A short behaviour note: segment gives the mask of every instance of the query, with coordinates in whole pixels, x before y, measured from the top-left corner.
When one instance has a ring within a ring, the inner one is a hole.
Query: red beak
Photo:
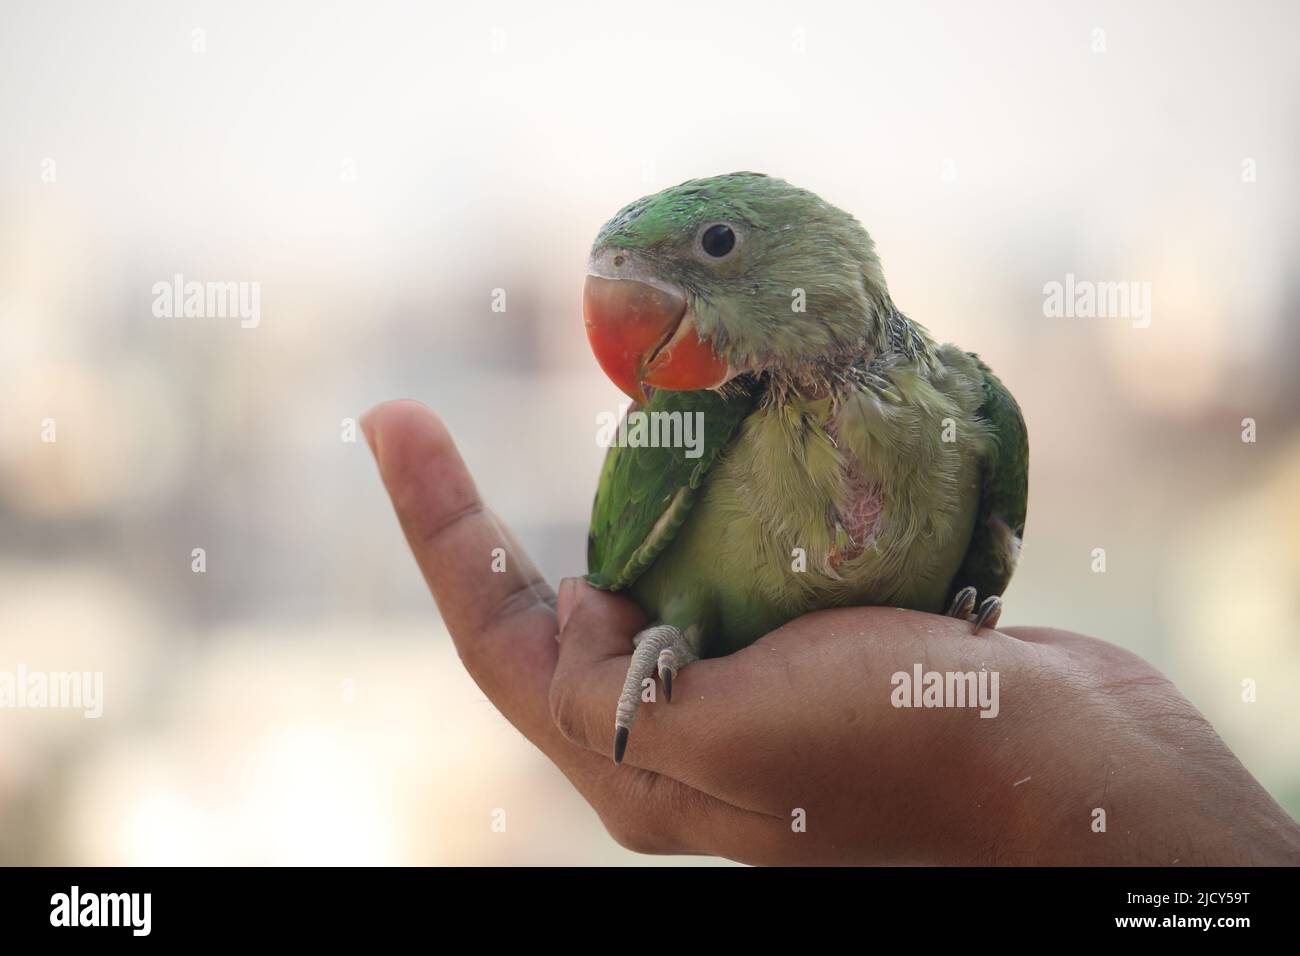
[[[683,294],[631,279],[612,279],[588,274],[584,288],[583,309],[588,339],[600,366],[615,385],[635,401],[645,403],[644,385],[671,390],[688,391],[715,387],[727,380],[728,363],[701,339],[692,319],[687,314],[687,302]]]

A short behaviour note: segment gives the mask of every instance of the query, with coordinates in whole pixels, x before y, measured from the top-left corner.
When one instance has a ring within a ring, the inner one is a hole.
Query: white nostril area
[[[622,248],[603,248],[591,255],[588,264],[588,274],[602,278],[613,279],[635,280],[678,296],[685,295],[680,286],[659,276],[634,251]]]

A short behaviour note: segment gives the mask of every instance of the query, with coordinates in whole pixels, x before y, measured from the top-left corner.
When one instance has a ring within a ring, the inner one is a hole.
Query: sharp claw
[[[1002,608],[1002,604],[999,596],[989,596],[981,605],[978,613],[973,623],[973,633],[977,634],[983,628],[994,628],[998,622]]]
[[[616,764],[622,761],[627,745],[630,728],[642,705],[642,696],[647,680],[652,681],[657,673],[662,683],[662,690],[667,700],[671,700],[674,679],[679,670],[698,659],[697,647],[699,640],[698,628],[691,626],[684,631],[673,625],[661,624],[644,629],[633,638],[634,653],[626,675],[616,710],[613,757]],[[654,684],[650,683],[652,694],[647,696],[653,699]]]
[[[977,596],[975,588],[968,586],[958,591],[949,607],[947,615],[962,619],[968,619],[975,608],[975,603]]]

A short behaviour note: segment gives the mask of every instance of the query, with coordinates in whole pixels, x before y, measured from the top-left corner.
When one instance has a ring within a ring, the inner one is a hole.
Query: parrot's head
[[[584,291],[584,319],[590,344],[604,372],[628,396],[644,401],[645,386],[673,390],[714,389],[740,373],[779,372],[793,379],[842,364],[884,346],[886,320],[895,314],[871,237],[854,218],[807,191],[766,175],[743,172],[686,182],[628,205],[600,229],[592,248]]]

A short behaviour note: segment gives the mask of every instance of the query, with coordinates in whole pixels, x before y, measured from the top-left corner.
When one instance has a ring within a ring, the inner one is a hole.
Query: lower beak
[[[630,279],[612,279],[595,275],[587,275],[583,299],[584,320],[590,345],[602,369],[616,386],[635,401],[646,402],[645,385],[671,390],[688,391],[716,387],[728,379],[728,364],[700,336],[691,316],[687,314],[687,301],[682,293]]]

